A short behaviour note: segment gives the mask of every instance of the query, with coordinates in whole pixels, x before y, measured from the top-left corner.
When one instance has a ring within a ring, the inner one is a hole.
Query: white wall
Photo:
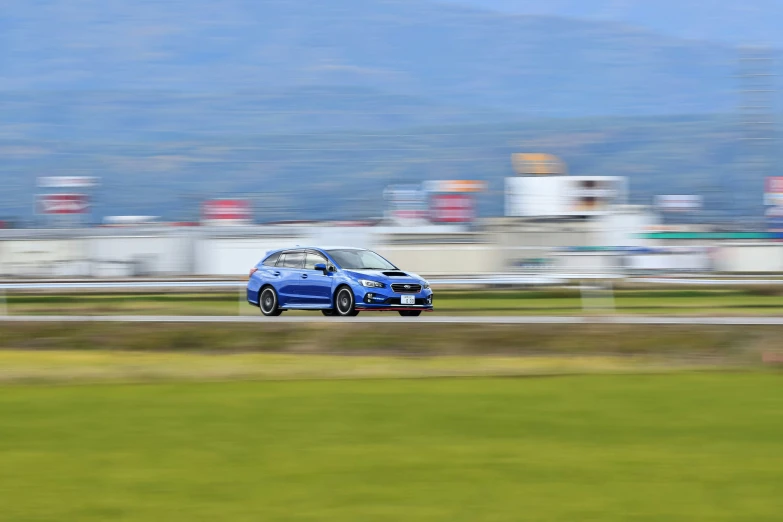
[[[374,249],[381,235],[381,230],[372,229],[367,227],[319,227],[302,230],[301,244],[309,246],[341,246]]]
[[[446,275],[474,275],[502,272],[505,268],[500,250],[496,247],[491,245],[445,245],[399,245],[379,246],[376,251],[396,265],[405,270],[425,276]]]
[[[621,258],[617,254],[609,252],[570,252],[560,254],[555,256],[553,265],[557,273],[568,274],[611,275],[619,273],[619,265]]]
[[[93,276],[98,277],[112,277],[142,275],[185,275],[193,272],[193,260],[190,237],[169,234],[156,236],[126,236],[92,237],[87,240],[88,257],[93,263]]]
[[[650,242],[640,236],[651,226],[657,224],[658,220],[654,214],[644,211],[621,211],[597,217],[593,224],[592,245],[599,246],[625,247],[634,246],[645,246]]]
[[[85,243],[84,239],[42,239],[38,240],[20,240],[0,241],[0,275],[12,277],[72,277],[89,275],[89,266]]]
[[[759,243],[757,244],[729,244],[720,246],[717,251],[715,257],[716,270],[726,272],[783,272],[783,245],[776,243]]]
[[[631,270],[642,270],[669,271],[673,272],[680,271],[708,271],[711,267],[711,261],[710,256],[706,253],[661,253],[659,254],[646,254],[630,255],[625,257],[626,267]]]
[[[373,248],[378,234],[369,228],[361,227],[288,227],[286,236],[210,237],[198,237],[193,240],[193,269],[196,275],[246,275],[268,251],[283,248],[289,248],[297,246],[351,246],[367,248]],[[225,230],[226,234],[230,234],[230,230]]]
[[[147,235],[143,236],[108,236],[67,239],[6,240],[0,242],[0,275],[12,277],[127,277],[141,275],[186,275],[192,272],[191,242],[189,238],[170,235]]]
[[[540,232],[505,232],[475,237],[469,234],[436,234],[434,230],[424,237],[410,230],[400,236],[390,229],[375,229],[358,227],[326,228],[289,227],[254,231],[234,231],[235,237],[228,236],[230,231],[199,230],[179,231],[140,231],[136,234],[125,230],[113,232],[95,231],[88,237],[72,238],[49,231],[39,239],[9,237],[0,241],[0,277],[128,277],[144,273],[161,277],[184,275],[243,276],[270,250],[295,246],[341,244],[375,249],[401,267],[426,276],[445,275],[452,276],[496,273],[508,271],[508,262],[524,258],[546,256],[545,251],[519,245],[532,242],[541,243],[547,234],[546,227]],[[626,259],[634,269],[693,270],[701,266],[707,271],[713,263],[716,270],[728,272],[783,272],[783,243],[718,244],[713,250],[714,254],[680,253],[630,256]],[[601,273],[615,271],[621,257],[607,252],[575,252],[556,255],[556,271]],[[551,247],[562,246],[562,238],[556,237]],[[585,236],[583,232],[573,231],[574,238]],[[486,243],[474,243],[483,239]]]
[[[294,246],[299,242],[294,238],[279,238],[252,237],[248,238],[199,238],[194,241],[194,274],[199,275],[221,275],[230,276],[247,275],[250,269],[256,265],[264,256],[267,251]]]

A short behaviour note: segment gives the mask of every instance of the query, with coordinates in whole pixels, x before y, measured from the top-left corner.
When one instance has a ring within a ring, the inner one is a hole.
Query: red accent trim
[[[365,311],[418,311],[431,312],[435,310],[432,308],[408,307],[395,307],[373,308],[368,308],[356,306],[355,307],[356,310]]]

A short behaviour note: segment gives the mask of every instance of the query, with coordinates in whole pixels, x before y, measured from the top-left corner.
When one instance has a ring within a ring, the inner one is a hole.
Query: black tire
[[[404,311],[399,311],[399,314],[404,317],[415,317],[420,315],[422,311],[416,310],[402,310]]]
[[[359,312],[355,310],[355,298],[353,293],[349,287],[346,286],[340,287],[335,295],[335,305],[334,312],[336,316],[345,317],[352,317],[358,315]]]
[[[278,308],[278,297],[276,291],[271,286],[263,288],[259,297],[259,307],[263,315],[272,317],[279,316],[282,312],[282,310]]]
[[[333,309],[325,309],[321,311],[324,316],[335,316],[336,314],[335,310]]]

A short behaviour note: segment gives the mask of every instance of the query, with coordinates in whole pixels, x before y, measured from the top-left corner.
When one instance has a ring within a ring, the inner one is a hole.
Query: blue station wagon
[[[417,275],[400,269],[378,254],[366,249],[342,247],[330,248],[297,247],[269,252],[250,272],[250,277],[247,287],[247,299],[250,304],[258,306],[264,316],[277,316],[287,310],[320,310],[325,316],[355,316],[362,311],[395,311],[404,316],[418,316],[423,311],[433,311],[433,295],[429,283]]]

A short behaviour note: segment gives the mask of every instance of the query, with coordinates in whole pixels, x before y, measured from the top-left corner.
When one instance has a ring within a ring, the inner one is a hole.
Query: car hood
[[[380,282],[393,283],[397,282],[406,283],[418,283],[425,280],[416,274],[402,270],[367,270],[351,269],[343,271],[345,274],[357,279],[366,279]],[[399,275],[388,275],[390,274],[401,274]]]

